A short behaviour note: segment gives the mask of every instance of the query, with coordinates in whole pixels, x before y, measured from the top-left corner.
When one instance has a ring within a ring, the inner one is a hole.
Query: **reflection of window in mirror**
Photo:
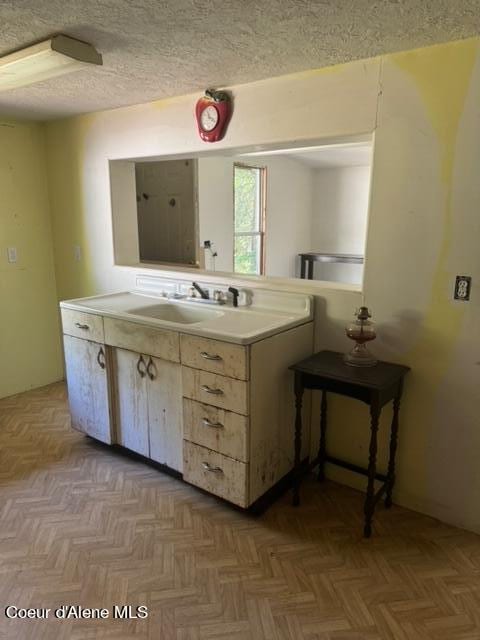
[[[135,163],[135,176],[138,224],[139,256],[142,262],[178,263],[189,265],[196,265],[196,183],[195,160],[191,159]]]
[[[261,167],[249,166],[241,164],[234,164],[234,272],[252,275],[262,275],[265,271],[265,197],[266,169]]]

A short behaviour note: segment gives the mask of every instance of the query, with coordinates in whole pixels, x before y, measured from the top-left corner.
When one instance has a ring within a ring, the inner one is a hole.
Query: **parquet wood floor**
[[[0,401],[0,638],[20,640],[88,640],[102,638],[117,640],[251,640],[480,640],[480,537],[395,506],[390,512],[378,509],[373,539],[362,539],[362,494],[329,482],[319,487],[313,480],[303,485],[303,506],[294,510],[287,495],[258,518],[240,513],[185,484],[86,439],[70,429],[64,386],[57,384]],[[147,605],[151,614],[144,620],[8,620],[3,611],[8,604],[20,607],[57,607],[64,604],[111,608],[114,604]]]

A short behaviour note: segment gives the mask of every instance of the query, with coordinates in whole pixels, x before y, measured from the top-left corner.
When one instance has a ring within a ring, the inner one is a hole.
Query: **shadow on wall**
[[[396,361],[401,357],[403,361],[403,354],[407,353],[423,329],[422,324],[422,315],[419,311],[411,310],[405,310],[393,315],[391,319],[388,323],[383,322],[377,325],[377,338],[373,344],[373,347],[381,359]]]

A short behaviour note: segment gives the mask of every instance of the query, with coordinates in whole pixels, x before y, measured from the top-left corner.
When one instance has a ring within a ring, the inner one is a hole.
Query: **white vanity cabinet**
[[[131,322],[104,317],[105,340],[112,348],[112,355],[115,384],[116,430],[118,443],[130,449],[177,471],[182,471],[182,437],[181,372],[179,350],[179,336],[177,332],[155,328]]]
[[[181,371],[179,363],[170,362],[145,354],[141,354],[118,348],[113,348],[113,367],[115,376],[116,428],[118,443],[127,448],[180,472],[182,465],[181,458],[182,438]]]
[[[112,444],[111,394],[110,389],[110,363],[107,350],[103,342],[103,326],[101,317],[62,309],[62,317],[65,334],[64,339],[65,362],[72,427],[107,444]],[[101,340],[102,342],[96,342],[86,337]]]
[[[183,475],[184,481],[247,509],[289,475],[294,465],[294,413],[293,374],[288,367],[313,352],[313,327],[310,298],[305,295],[258,291],[251,298],[251,308],[238,310],[231,307],[208,309],[196,304],[182,304],[137,293],[121,293],[62,303],[62,315],[68,388],[73,427],[106,443],[118,444]],[[302,446],[302,458],[308,456],[309,436],[307,428]],[[307,394],[304,404],[305,415],[309,411]]]
[[[146,368],[144,357],[140,354],[122,349],[114,349],[113,353],[115,381],[115,408],[117,443],[144,456],[149,456],[148,390],[147,390],[148,380],[146,376]]]
[[[245,346],[181,334],[180,340],[183,384],[183,413],[184,417],[183,472],[186,481],[244,508],[252,504],[292,470],[294,459],[293,436],[294,422],[293,375],[287,367],[311,354],[313,339],[313,323],[308,323]],[[304,455],[307,455],[308,441],[304,445]]]
[[[152,357],[149,362],[148,371],[148,403],[150,446],[150,458],[175,470],[182,471],[182,443],[183,439],[182,420],[181,371],[181,365]]]

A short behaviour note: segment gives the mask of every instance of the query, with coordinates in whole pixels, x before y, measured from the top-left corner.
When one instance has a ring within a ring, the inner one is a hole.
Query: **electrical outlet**
[[[76,262],[80,262],[82,257],[82,254],[81,247],[77,245],[75,245],[74,248],[74,259]]]
[[[458,275],[460,276],[456,276],[454,294],[454,299],[462,301],[469,301],[470,297],[471,281],[471,276]]]
[[[9,263],[16,263],[17,261],[17,251],[16,247],[8,247],[7,250],[7,258]]]

